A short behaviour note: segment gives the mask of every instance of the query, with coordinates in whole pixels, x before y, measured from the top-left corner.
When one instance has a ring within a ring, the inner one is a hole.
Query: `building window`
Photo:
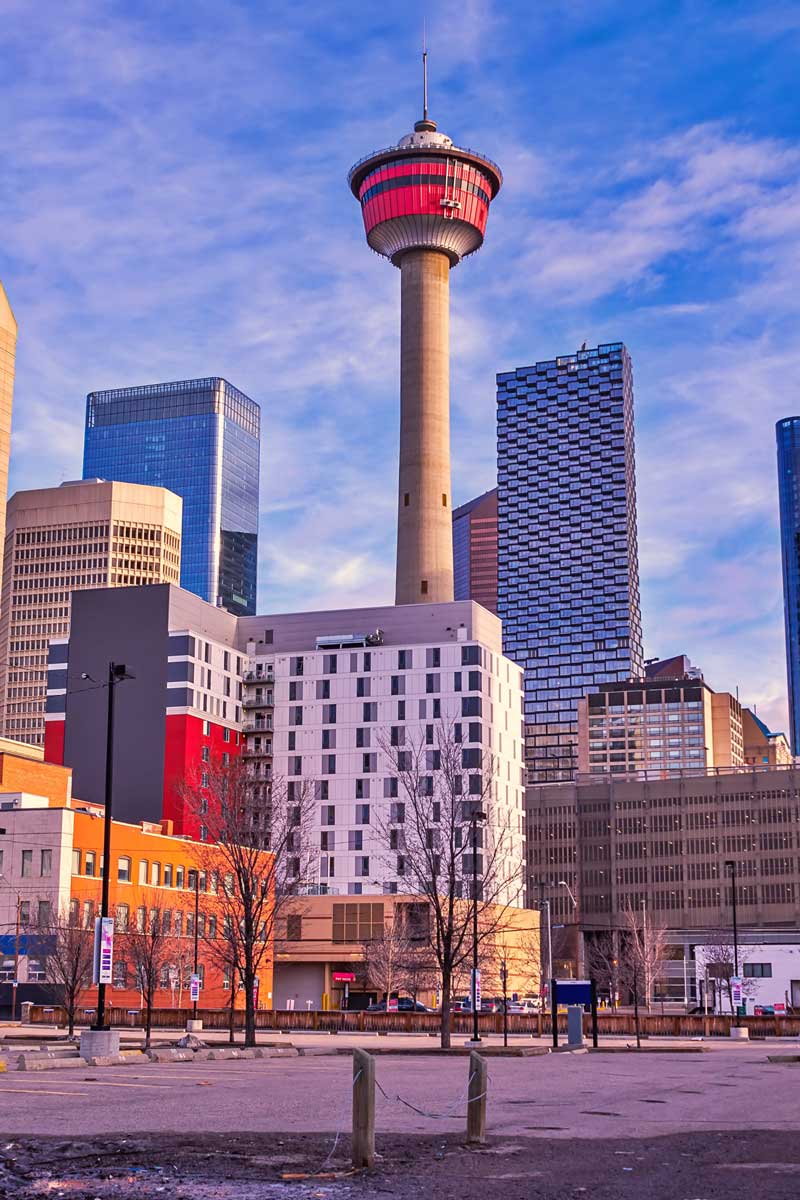
[[[338,903],[333,905],[332,924],[332,941],[339,944],[369,941],[382,938],[384,934],[384,907],[382,903],[376,904],[361,902],[357,903]]]
[[[441,665],[441,650],[437,647],[430,647],[426,649],[426,667],[431,668],[439,668]]]
[[[50,922],[51,908],[49,900],[39,900],[37,907],[37,923],[40,928],[46,928]]]
[[[112,971],[112,987],[116,989],[125,989],[127,985],[128,971],[127,963],[123,960],[119,959],[113,962]]]
[[[117,877],[119,882],[131,883],[131,859],[128,857],[120,857],[118,860],[118,872]]]
[[[748,978],[772,978],[772,963],[745,962],[743,965],[743,977]]]
[[[391,677],[390,689],[392,697],[393,696],[405,695],[405,676],[393,675]]]
[[[370,823],[370,804],[357,804],[355,807],[355,824],[365,825]]]
[[[47,848],[40,851],[40,876],[45,877],[50,876],[52,872],[52,849]]]
[[[148,860],[139,860],[138,881],[139,885],[146,885],[148,880]]]
[[[116,931],[122,933],[127,932],[129,924],[129,906],[126,904],[117,904],[115,914],[115,927]]]
[[[72,861],[71,873],[74,875],[80,875],[81,863],[81,851],[78,849],[72,851],[72,856],[71,863]],[[0,862],[0,868],[2,865]]]
[[[322,756],[322,774],[332,774],[336,773],[336,754],[327,754]]]
[[[323,674],[332,674],[337,673],[337,654],[323,654]]]
[[[24,878],[32,876],[32,867],[33,851],[29,849],[23,849],[21,852],[21,876]]]

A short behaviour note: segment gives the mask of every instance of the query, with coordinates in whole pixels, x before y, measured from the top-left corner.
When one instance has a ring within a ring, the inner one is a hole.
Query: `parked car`
[[[414,1001],[411,997],[400,997],[397,1002],[397,1012],[420,1012],[425,1013],[434,1011],[418,1001]],[[386,1000],[371,1004],[366,1008],[365,1012],[387,1012],[387,1007]]]

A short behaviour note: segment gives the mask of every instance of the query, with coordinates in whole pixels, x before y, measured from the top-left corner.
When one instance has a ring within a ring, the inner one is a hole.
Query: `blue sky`
[[[92,389],[220,373],[261,402],[263,415],[260,609],[266,611],[392,601],[398,406],[398,272],[369,251],[345,175],[352,161],[408,132],[420,109],[418,51],[424,6],[419,3],[232,3],[228,0],[111,3],[2,0],[0,31],[0,271],[20,323],[11,489],[52,484],[80,475],[84,394]],[[715,688],[734,688],[777,728],[785,725],[785,682],[773,422],[800,409],[800,125],[796,85],[800,6],[792,2],[543,0],[541,4],[441,0],[427,4],[432,114],[456,141],[480,148],[504,167],[505,187],[493,206],[485,249],[456,269],[452,281],[454,495],[457,503],[494,484],[494,373],[601,341],[625,340],[634,359],[643,618],[647,654],[689,653]]]

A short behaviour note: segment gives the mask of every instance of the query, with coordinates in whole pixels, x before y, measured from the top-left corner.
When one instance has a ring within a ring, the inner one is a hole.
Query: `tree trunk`
[[[145,1037],[144,1049],[146,1050],[150,1049],[151,1043],[152,1011],[152,995],[148,993],[146,1005],[146,1014]]]
[[[67,1008],[68,1030],[68,1039],[71,1040],[74,1038],[75,1017],[75,1005],[73,1001]]]
[[[442,1049],[449,1049],[451,1045],[451,972],[442,970],[441,1023],[441,1030],[440,1043]]]
[[[255,1028],[254,994],[254,983],[255,973],[251,965],[245,964],[245,1026],[244,1047],[249,1048],[255,1047],[256,1043]]]
[[[229,1008],[229,1042],[231,1045],[235,1044],[235,1004],[236,992],[233,978],[231,984],[231,996]],[[235,972],[234,977],[235,980]]]

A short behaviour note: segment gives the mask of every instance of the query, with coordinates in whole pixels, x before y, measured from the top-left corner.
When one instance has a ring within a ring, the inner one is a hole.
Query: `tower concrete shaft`
[[[361,206],[368,244],[401,270],[401,420],[396,592],[397,605],[449,602],[454,597],[449,419],[449,275],[451,267],[481,247],[491,202],[503,183],[499,167],[481,154],[456,146],[428,117],[426,104],[423,119],[396,145],[377,151],[356,163],[347,176],[351,189]]]
[[[450,260],[446,254],[433,249],[416,249],[405,252],[399,260],[401,275],[401,416],[396,586],[396,604],[452,602],[454,594],[453,571],[449,403],[449,286]]]

